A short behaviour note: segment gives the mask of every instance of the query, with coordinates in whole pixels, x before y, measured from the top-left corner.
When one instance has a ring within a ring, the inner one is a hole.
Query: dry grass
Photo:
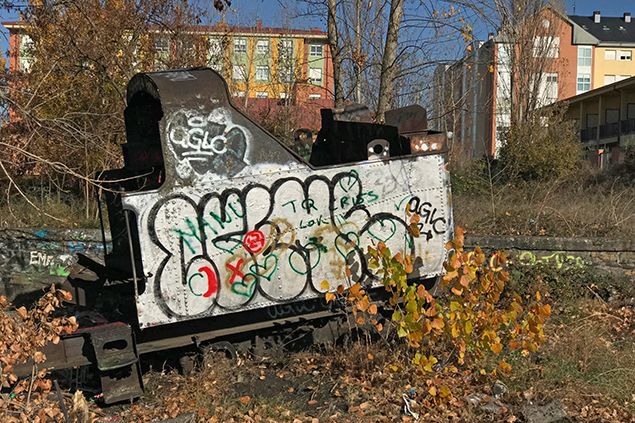
[[[559,399],[573,421],[623,422],[635,421],[635,401],[632,383],[635,378],[635,325],[631,308],[605,304],[599,300],[579,299],[562,307],[556,307],[556,316],[546,329],[550,340],[538,354],[525,358],[521,356],[506,357],[516,366],[512,376],[503,379],[510,391],[501,400],[505,407],[498,416],[467,405],[466,396],[475,393],[490,395],[495,377],[472,375],[465,373],[441,375],[442,383],[451,389],[454,399],[438,402],[427,393],[430,377],[409,365],[411,354],[403,345],[359,341],[346,348],[341,347],[264,357],[243,356],[236,364],[216,355],[206,356],[202,369],[191,376],[182,376],[174,372],[150,373],[145,375],[147,394],[137,403],[116,413],[125,421],[149,421],[193,412],[197,421],[222,422],[324,422],[375,422],[414,421],[402,414],[403,404],[402,393],[414,389],[417,394],[413,409],[421,414],[423,421],[441,422],[522,421],[521,407],[528,402],[544,403]]]
[[[635,421],[635,389],[633,383],[635,379],[635,315],[631,306],[611,306],[597,299],[591,300],[581,300],[570,307],[564,323],[553,322],[545,329],[549,334],[549,342],[538,355],[529,360],[518,359],[515,366],[523,370],[514,374],[508,381],[509,385],[519,398],[542,401],[557,397],[566,405],[570,414],[584,421]]]
[[[456,189],[453,198],[456,224],[474,234],[499,235],[527,235],[581,237],[609,237],[631,239],[635,237],[635,187],[621,184],[617,182],[587,183],[567,181],[548,182],[528,182],[489,186],[482,182],[467,189]]]
[[[0,207],[0,228],[39,228],[43,227],[60,228],[97,228],[99,224],[96,216],[86,217],[81,203],[71,204],[54,200],[46,200],[42,203],[34,204],[39,208],[37,209],[22,198],[15,197],[8,204],[5,200]]]

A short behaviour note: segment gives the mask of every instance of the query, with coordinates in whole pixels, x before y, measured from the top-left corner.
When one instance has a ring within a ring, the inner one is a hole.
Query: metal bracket
[[[131,326],[121,323],[114,323],[91,329],[90,334],[91,343],[95,352],[96,365],[100,375],[104,401],[109,404],[138,397],[143,393],[143,389],[138,357],[134,345]]]

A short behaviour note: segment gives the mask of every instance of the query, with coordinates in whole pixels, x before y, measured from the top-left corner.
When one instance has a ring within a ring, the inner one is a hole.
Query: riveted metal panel
[[[224,80],[211,71],[192,71],[187,75],[144,74],[131,84],[130,93],[137,89],[154,90],[162,103],[161,140],[165,158],[166,182],[156,190],[122,194],[122,205],[136,215],[145,288],[136,295],[139,324],[146,327],[270,306],[323,296],[328,282],[330,289],[359,281],[379,286],[376,274],[367,266],[366,247],[383,242],[394,252],[418,256],[412,277],[433,277],[441,274],[445,245],[452,230],[448,177],[442,155],[409,156],[315,169],[296,157],[268,134],[237,111],[228,101]],[[407,210],[420,215],[421,236],[415,238],[408,230]]]

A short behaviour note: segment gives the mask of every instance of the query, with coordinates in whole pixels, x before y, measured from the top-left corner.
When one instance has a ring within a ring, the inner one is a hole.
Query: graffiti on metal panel
[[[190,168],[200,175],[210,172],[230,177],[236,175],[247,165],[246,156],[248,148],[249,137],[247,129],[233,123],[229,111],[219,108],[208,114],[203,114],[198,111],[179,111],[172,114],[167,120],[167,132],[171,149],[179,164],[177,171],[181,177],[186,177]]]
[[[538,255],[531,251],[521,251],[518,255],[518,260],[519,264],[532,266],[541,263],[545,265],[549,265],[554,266],[558,269],[565,267],[585,268],[587,264],[582,257],[571,255],[565,252],[556,252],[546,255]]]
[[[371,213],[369,207],[380,200],[379,195],[364,186],[355,170],[337,174],[331,178],[315,175],[302,179],[290,177],[277,180],[269,186],[253,183],[241,189],[231,188],[218,193],[208,193],[198,200],[179,194],[164,198],[149,213],[148,227],[151,240],[164,254],[154,278],[154,292],[157,303],[167,315],[190,316],[211,312],[214,307],[230,310],[244,307],[258,294],[272,302],[287,302],[309,292],[325,292],[319,285],[326,274],[343,281],[349,268],[352,282],[377,278],[367,265],[364,251],[381,240],[393,250],[414,254],[414,241],[405,219],[405,207],[398,213],[380,211]],[[444,220],[433,207],[421,206],[415,211],[430,218],[422,220],[432,237],[445,231]]]
[[[407,209],[410,213],[414,213],[420,216],[419,228],[420,234],[425,235],[427,240],[432,239],[434,233],[439,234],[446,230],[446,221],[444,217],[440,215],[438,208],[434,207],[430,202],[422,201],[417,195],[410,198],[407,204]],[[426,226],[429,226],[429,230],[425,231]]]

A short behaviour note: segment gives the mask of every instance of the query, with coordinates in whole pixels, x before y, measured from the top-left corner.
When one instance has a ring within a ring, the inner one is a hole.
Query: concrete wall
[[[472,236],[466,239],[466,245],[473,246],[479,245],[485,249],[504,249],[510,251],[514,260],[518,263],[529,266],[539,263],[560,268],[567,266],[581,267],[592,266],[602,270],[625,275],[635,278],[635,240],[629,240],[570,238],[522,237],[509,237],[487,236],[476,237]]]
[[[76,254],[81,253],[93,258],[102,258],[104,250],[99,230],[68,230],[20,229],[20,230],[0,230],[0,295],[4,295],[12,299],[45,289],[52,283],[61,282],[68,276],[71,267],[76,261]],[[559,268],[566,266],[573,266],[577,267],[592,266],[605,270],[635,277],[635,241],[624,240],[569,238],[473,236],[466,239],[466,245],[471,247],[478,245],[485,249],[505,249],[510,251],[517,262],[526,265],[534,265],[539,262]]]
[[[77,253],[84,254],[92,258],[103,258],[104,248],[101,238],[101,232],[96,230],[59,230],[37,229],[5,229],[0,231],[0,295],[4,295],[12,301],[33,292],[39,292],[54,283],[62,282],[69,274],[72,266],[77,260]]]

